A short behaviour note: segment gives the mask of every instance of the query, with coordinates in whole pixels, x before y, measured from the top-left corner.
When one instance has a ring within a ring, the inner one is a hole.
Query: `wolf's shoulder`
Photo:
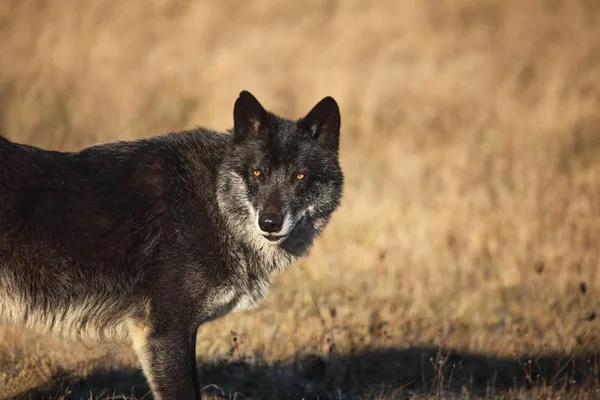
[[[210,164],[219,162],[224,155],[231,140],[232,135],[203,128],[198,128],[193,130],[172,132],[154,138],[155,141],[166,147],[174,153],[180,155]]]
[[[132,140],[119,140],[103,143],[94,144],[79,151],[77,155],[91,159],[109,158],[124,159],[128,156],[136,156],[146,154],[158,154],[169,155],[170,153],[178,155],[193,155],[197,153],[203,156],[212,156],[217,157],[222,156],[226,149],[231,137],[228,133],[224,133],[201,128],[190,130],[174,131]]]

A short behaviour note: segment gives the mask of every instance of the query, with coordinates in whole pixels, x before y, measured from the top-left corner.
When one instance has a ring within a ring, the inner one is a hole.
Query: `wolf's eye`
[[[302,173],[298,173],[300,174],[297,174],[296,178],[299,180],[300,180],[304,179],[305,175]]]
[[[257,169],[254,169],[253,171],[253,175],[257,177],[261,175],[261,171]]]

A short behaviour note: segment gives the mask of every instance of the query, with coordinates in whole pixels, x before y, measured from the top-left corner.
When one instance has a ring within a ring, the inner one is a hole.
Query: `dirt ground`
[[[327,94],[338,100],[342,115],[342,166],[347,178],[343,205],[307,259],[277,277],[267,301],[256,311],[231,315],[200,328],[197,346],[205,394],[217,398],[309,399],[484,398],[496,399],[569,398],[593,399],[600,395],[600,242],[600,4],[595,0],[403,0],[288,1],[94,0],[87,1],[25,0],[0,2],[0,132],[13,140],[52,149],[73,150],[98,142],[141,137],[198,126],[225,129],[232,127],[232,105],[241,89],[251,90],[269,110],[297,118]],[[148,387],[130,348],[66,341],[3,325],[0,329],[0,397],[71,399],[78,398],[148,397]]]

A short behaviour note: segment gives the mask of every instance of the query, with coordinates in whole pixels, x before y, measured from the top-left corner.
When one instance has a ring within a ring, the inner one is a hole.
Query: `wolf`
[[[46,150],[0,137],[0,321],[59,336],[131,344],[155,399],[201,399],[195,351],[198,327],[230,312],[255,308],[267,294],[272,275],[286,269],[310,250],[316,238],[320,235],[341,203],[344,179],[339,160],[341,118],[337,102],[331,97],[322,98],[305,116],[293,121],[266,110],[250,92],[243,90],[233,106],[233,128],[223,132],[202,128],[167,133],[134,140],[98,144],[72,152]]]

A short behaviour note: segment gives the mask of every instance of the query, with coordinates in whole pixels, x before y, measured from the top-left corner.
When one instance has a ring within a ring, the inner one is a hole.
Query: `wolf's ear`
[[[337,102],[329,96],[324,98],[318,103],[313,108],[305,117],[301,119],[299,123],[303,128],[308,130],[323,146],[337,153],[339,148],[340,125],[341,121],[339,108]]]
[[[254,96],[249,92],[244,90],[239,95],[234,106],[234,137],[236,141],[240,141],[252,136],[258,136],[262,125],[265,121],[266,111]]]

